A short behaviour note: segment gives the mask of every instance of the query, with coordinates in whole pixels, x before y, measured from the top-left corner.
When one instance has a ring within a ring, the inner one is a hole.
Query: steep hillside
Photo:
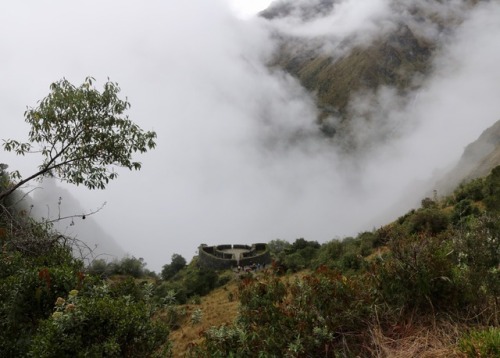
[[[295,41],[283,43],[277,56],[274,65],[282,68],[298,78],[304,87],[316,94],[319,108],[323,119],[332,114],[336,115],[340,114],[344,121],[349,115],[349,102],[351,94],[366,89],[375,89],[381,86],[393,86],[402,91],[408,90],[415,86],[413,78],[418,74],[424,74],[429,70],[431,53],[435,45],[428,41],[418,38],[406,24],[400,24],[389,36],[378,39],[373,43],[365,47],[356,46],[349,53],[337,57],[333,52],[331,56],[320,53],[315,49]]]
[[[436,188],[441,192],[448,193],[452,191],[463,181],[469,181],[476,178],[487,176],[491,170],[500,164],[500,120],[482,133],[478,139],[466,147],[460,160],[455,167],[436,184]]]
[[[189,351],[189,347],[194,343],[198,343],[202,341],[201,333],[215,326],[228,325],[232,324],[237,317],[239,302],[237,299],[237,286],[234,281],[221,288],[216,289],[201,299],[199,304],[187,304],[182,307],[185,312],[179,325],[179,328],[171,332],[169,338],[172,344],[172,352],[175,357],[185,357]],[[200,318],[198,322],[194,319],[196,312],[200,312]]]
[[[382,357],[498,357],[500,353],[498,302],[500,291],[500,220],[500,165],[486,177],[461,186],[451,196],[444,198],[423,198],[421,208],[410,211],[393,222],[376,230],[320,245],[316,242],[298,239],[292,244],[277,240],[268,244],[274,249],[276,261],[263,273],[243,277],[238,286],[239,309],[237,318],[232,324],[213,327],[200,332],[204,340],[197,339],[191,348],[193,357],[331,357],[335,356]],[[291,274],[304,269],[312,270],[302,275]]]
[[[320,0],[316,1],[277,1],[259,15],[276,25],[276,35],[280,45],[271,66],[284,70],[298,79],[303,86],[315,96],[319,113],[318,122],[322,131],[329,136],[336,136],[349,144],[350,128],[350,121],[359,111],[352,102],[354,96],[364,93],[373,93],[384,86],[393,89],[404,102],[414,98],[409,93],[418,89],[433,70],[433,57],[446,41],[446,39],[463,20],[467,12],[478,1],[446,2],[439,3],[426,1],[415,3],[398,0],[391,1],[387,13],[374,20],[370,28],[357,31],[344,31],[337,35],[334,25],[319,36],[304,36],[293,29],[294,24],[309,26],[308,31],[320,26],[326,27],[324,23],[338,9],[338,17],[342,16],[344,2],[333,0]],[[373,112],[368,111],[360,114],[368,120],[379,120]],[[291,22],[290,28],[281,24]]]

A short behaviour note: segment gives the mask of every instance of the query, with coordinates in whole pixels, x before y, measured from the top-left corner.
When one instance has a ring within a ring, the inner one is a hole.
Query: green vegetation
[[[496,199],[500,183],[500,167],[496,167],[490,176],[462,185],[453,196],[437,201],[427,198],[422,201],[422,208],[411,211],[393,223],[372,232],[362,233],[355,238],[331,241],[322,245],[302,239],[287,245],[281,240],[273,240],[269,245],[275,257],[274,273],[244,278],[239,285],[240,311],[237,320],[230,326],[214,327],[205,331],[205,341],[193,347],[191,353],[193,357],[239,357],[374,356],[379,352],[392,350],[391,343],[408,337],[414,330],[433,329],[437,338],[440,327],[456,326],[446,334],[456,336],[448,340],[461,343],[449,343],[447,354],[457,355],[460,350],[470,356],[496,357],[498,353],[500,278],[500,214]],[[284,272],[290,273],[307,268],[303,275],[288,279]],[[433,343],[426,343],[421,349],[420,353],[430,349]]]
[[[462,352],[467,355],[493,357],[498,354],[498,300],[500,296],[500,213],[495,198],[500,187],[500,166],[489,176],[460,186],[453,196],[437,200],[425,198],[420,209],[410,211],[389,225],[342,240],[333,240],[324,244],[300,238],[291,243],[281,240],[272,240],[268,245],[275,261],[272,267],[261,273],[242,274],[237,292],[229,291],[223,294],[227,302],[239,299],[240,310],[233,324],[203,329],[204,341],[190,346],[192,357],[252,357],[256,355],[269,357],[334,356],[374,356],[381,350],[393,349],[390,343],[403,339],[416,330],[453,326],[448,352]],[[48,223],[38,223],[26,216],[12,213],[5,208],[1,218],[3,250],[0,271],[1,320],[0,353],[4,356],[32,356],[49,357],[75,355],[86,356],[168,356],[172,345],[167,340],[168,332],[187,325],[193,329],[206,319],[207,311],[200,309],[201,297],[235,278],[235,273],[200,269],[195,258],[188,265],[182,256],[175,254],[162,271],[162,278],[147,270],[144,260],[128,257],[112,262],[94,260],[86,269],[81,261],[71,256],[71,241],[52,230]],[[8,233],[7,226],[15,229]]]
[[[500,356],[500,328],[496,327],[490,327],[482,330],[474,329],[469,332],[461,339],[460,344],[461,350],[469,357],[496,357]]]
[[[256,272],[238,274],[231,271],[219,272],[200,268],[195,257],[190,263],[175,253],[159,275],[148,270],[143,258],[127,257],[112,262],[96,259],[86,267],[82,259],[73,256],[74,240],[56,232],[50,222],[33,220],[26,212],[10,205],[11,196],[23,181],[13,184],[15,178],[3,164],[0,168],[0,192],[5,193],[0,205],[0,356],[5,357],[164,357],[172,354],[169,336],[184,324],[196,329],[203,324],[202,339],[191,343],[189,355],[196,357],[245,357],[374,356],[400,349],[397,342],[424,334],[447,341],[446,355],[466,354],[471,357],[495,357],[499,355],[500,243],[500,166],[493,169],[490,175],[461,185],[452,196],[440,199],[423,198],[421,208],[410,211],[392,223],[371,232],[322,244],[301,238],[292,243],[277,239],[268,244],[274,259],[272,267]],[[202,298],[217,287],[226,304],[239,300],[239,311],[233,323],[219,326],[206,326],[211,310],[201,308]],[[114,177],[108,172],[90,172],[76,160],[55,167],[45,163],[38,176],[76,162],[68,181],[98,188]],[[62,90],[87,98],[90,81],[79,90],[61,82]],[[434,342],[427,340],[405,356],[417,356],[433,347]],[[70,105],[66,111],[54,110],[56,122],[74,110]],[[69,144],[63,142],[62,152],[46,152],[47,158],[61,157]],[[31,146],[9,141],[22,155]],[[32,131],[46,131],[51,121],[38,128],[35,120]],[[51,148],[59,148],[59,141],[52,141]]]
[[[421,208],[408,212],[389,225],[342,240],[333,240],[324,244],[300,238],[291,243],[277,239],[268,244],[274,259],[272,267],[260,272],[238,275],[230,271],[218,272],[199,268],[195,257],[188,265],[182,256],[174,253],[169,264],[164,265],[161,276],[147,270],[145,260],[129,257],[109,262],[95,259],[88,267],[71,255],[71,240],[53,231],[49,223],[34,221],[26,215],[2,207],[0,218],[0,237],[2,248],[0,267],[0,354],[4,356],[106,356],[117,357],[170,356],[172,347],[167,332],[194,330],[203,325],[203,341],[190,345],[189,355],[195,357],[241,357],[370,356],[400,348],[396,343],[426,329],[427,334],[447,341],[447,354],[494,357],[498,354],[500,278],[500,212],[496,199],[500,183],[500,167],[496,167],[490,176],[461,185],[452,196],[440,200],[424,198]],[[237,278],[238,290],[218,293],[227,304],[238,300],[240,307],[234,323],[215,326],[208,324],[209,308],[201,309],[201,297]],[[432,344],[428,342],[407,355],[414,355],[431,349]]]
[[[28,109],[25,113],[25,121],[30,125],[29,142],[24,144],[16,140],[4,140],[3,149],[23,156],[30,153],[41,153],[44,159],[37,172],[22,180],[18,172],[11,173],[12,177],[20,181],[11,183],[0,191],[0,201],[31,180],[45,176],[56,176],[61,180],[78,185],[82,184],[91,189],[104,189],[110,180],[115,179],[118,175],[110,166],[118,166],[136,170],[141,169],[141,163],[133,160],[132,154],[136,152],[143,153],[155,147],[156,132],[145,132],[130,120],[124,113],[130,106],[130,102],[118,98],[119,88],[117,84],[109,81],[105,84],[102,94],[93,87],[93,79],[88,77],[80,87],[73,86],[66,78],[54,83],[50,86],[51,91],[49,95],[40,101],[37,107]]]
[[[338,134],[343,141],[349,139],[349,123],[356,110],[349,105],[353,94],[364,92],[375,92],[380,88],[384,86],[392,88],[402,93],[416,87],[414,79],[429,71],[431,55],[435,45],[426,41],[414,34],[408,26],[400,25],[390,36],[375,40],[370,46],[358,46],[342,56],[336,55],[326,55],[324,50],[315,48],[298,40],[293,41],[287,40],[280,49],[272,65],[285,70],[297,78],[310,93],[315,93],[317,100],[317,105],[320,110],[319,122],[324,133],[331,136]],[[343,123],[334,127],[324,120],[332,115],[341,119]],[[368,113],[360,113],[364,118]]]
[[[0,357],[21,357],[25,356],[46,357],[87,356],[134,357],[151,356],[157,352],[168,351],[167,336],[167,324],[153,318],[158,308],[154,303],[150,288],[146,285],[130,281],[109,283],[101,278],[87,273],[82,261],[72,256],[72,240],[54,231],[48,223],[38,223],[27,217],[9,212],[5,207],[0,214],[0,244],[2,248],[0,255]]]
[[[183,259],[181,255],[173,254],[171,264],[165,265],[162,274],[163,281],[157,286],[157,296],[161,297],[165,295],[169,292],[175,292],[175,297],[177,302],[182,304],[201,296],[206,295],[214,289],[223,285],[231,279],[232,273],[227,274],[223,272],[218,272],[214,270],[199,267],[197,258],[195,258],[186,266],[179,268]],[[177,264],[178,271],[171,276],[172,268]],[[165,276],[165,270],[167,273]]]
[[[168,264],[164,265],[161,274],[161,276],[163,280],[167,280],[175,276],[179,271],[185,267],[187,263],[185,259],[185,258],[180,255],[176,254],[173,254],[171,260],[171,264]]]
[[[31,126],[28,144],[10,140],[4,142],[4,149],[21,155],[30,154],[35,143],[44,158],[38,172],[22,180],[17,172],[9,173],[5,164],[0,167],[0,357],[132,357],[167,356],[170,349],[167,339],[169,325],[155,318],[159,307],[152,298],[153,286],[130,279],[109,283],[101,277],[86,272],[83,260],[73,257],[73,246],[78,242],[57,232],[49,221],[37,222],[11,200],[17,189],[32,179],[55,175],[68,182],[94,188],[102,188],[117,175],[109,165],[117,165],[140,170],[140,163],[132,160],[132,153],[154,147],[155,132],[144,132],[123,114],[130,104],[117,98],[119,89],[115,83],[107,82],[102,93],[92,88],[92,81],[89,77],[78,89],[65,80],[52,84],[50,94],[40,102],[37,108],[26,110],[25,119]],[[114,263],[113,269],[129,277],[137,277],[145,274],[145,263],[134,258],[125,258],[118,264]],[[107,269],[107,264],[96,261],[90,271],[102,268]]]

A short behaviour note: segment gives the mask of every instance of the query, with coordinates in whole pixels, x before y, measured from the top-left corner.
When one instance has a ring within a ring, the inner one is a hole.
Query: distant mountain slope
[[[86,217],[83,221],[80,215],[72,219],[67,219],[59,221],[55,221],[55,226],[57,230],[68,237],[75,238],[83,242],[93,252],[88,259],[99,256],[105,260],[123,257],[125,252],[112,236],[107,233],[92,217]],[[34,216],[50,220],[54,220],[60,217],[64,217],[89,213],[89,211],[84,209],[79,201],[67,190],[61,187],[53,180],[45,179],[42,183],[40,188],[34,191],[32,202],[33,204],[32,212]],[[85,255],[89,252],[83,252]]]
[[[413,78],[418,74],[425,74],[430,66],[429,62],[434,44],[417,37],[408,26],[401,24],[395,31],[386,38],[377,39],[374,43],[366,47],[356,47],[349,53],[337,58],[316,53],[314,49],[303,48],[303,52],[298,53],[296,42],[289,43],[285,42],[276,57],[274,65],[282,68],[299,79],[302,85],[317,95],[317,103],[322,112],[322,118],[329,114],[340,114],[344,120],[350,115],[348,106],[351,94],[364,89],[375,89],[383,85],[396,87],[400,92],[414,87]]]
[[[456,166],[438,182],[436,186],[440,192],[448,193],[455,189],[461,182],[489,175],[492,169],[500,164],[500,120],[484,131],[477,140],[470,144],[466,147],[462,156]]]
[[[351,103],[353,96],[363,92],[375,92],[382,87],[388,87],[395,90],[398,95],[405,100],[411,100],[412,96],[405,96],[418,88],[432,71],[432,58],[446,40],[446,35],[452,33],[467,15],[467,10],[479,1],[439,2],[432,1],[412,2],[401,0],[391,0],[385,14],[373,22],[373,31],[349,33],[344,37],[336,38],[335,29],[331,23],[332,34],[327,33],[318,37],[310,37],[298,35],[288,28],[279,25],[289,21],[293,24],[311,24],[315,21],[322,21],[333,13],[337,8],[345,5],[346,1],[330,0],[300,1],[281,0],[275,2],[267,9],[259,14],[264,18],[278,24],[276,36],[280,44],[271,66],[282,69],[298,79],[307,90],[314,95],[319,112],[318,123],[322,131],[329,136],[337,136],[348,142],[351,135],[350,121],[353,116],[358,114]],[[379,120],[374,113],[362,113],[367,120]],[[327,45],[330,40],[333,44]]]

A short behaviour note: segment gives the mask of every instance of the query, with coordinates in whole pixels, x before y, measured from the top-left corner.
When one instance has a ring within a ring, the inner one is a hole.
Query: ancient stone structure
[[[202,244],[199,248],[199,263],[201,266],[213,269],[224,269],[249,266],[253,264],[266,265],[271,263],[271,257],[267,245],[263,243],[258,243],[250,246],[237,244],[231,245],[225,245],[209,246]]]

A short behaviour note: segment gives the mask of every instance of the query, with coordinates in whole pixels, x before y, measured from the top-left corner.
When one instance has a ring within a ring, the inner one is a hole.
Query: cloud
[[[140,157],[144,169],[133,173],[120,170],[120,177],[104,191],[91,191],[64,185],[79,199],[84,210],[98,207],[104,200],[109,204],[94,218],[129,254],[144,258],[149,268],[159,271],[175,252],[189,259],[195,254],[199,244],[242,243],[264,242],[277,238],[292,240],[299,237],[323,242],[337,236],[350,235],[383,223],[393,212],[383,216],[401,197],[409,194],[408,183],[429,177],[431,173],[457,159],[462,149],[497,118],[499,109],[494,97],[498,90],[498,55],[495,40],[500,32],[494,16],[500,10],[495,3],[485,3],[472,12],[436,60],[435,74],[406,105],[389,87],[353,100],[358,109],[365,108],[385,118],[387,129],[405,122],[412,124],[399,130],[398,136],[369,150],[371,154],[347,160],[329,140],[319,136],[315,123],[317,114],[313,98],[292,78],[282,72],[269,70],[266,65],[276,48],[273,36],[274,29],[289,26],[280,20],[274,25],[261,19],[239,20],[224,1],[195,0],[190,2],[97,2],[32,1],[5,5],[0,14],[0,30],[9,36],[0,37],[0,48],[4,54],[0,74],[4,80],[0,85],[1,100],[2,138],[26,138],[27,129],[21,118],[26,105],[32,105],[48,93],[48,84],[64,76],[78,84],[88,75],[96,77],[98,87],[109,77],[118,83],[132,104],[130,118],[147,130],[154,129],[158,134],[158,148]],[[384,16],[394,16],[386,1],[366,2],[343,1],[338,7],[344,9],[329,20],[305,23],[290,30],[310,37],[330,31],[339,39],[360,30],[372,31]],[[12,169],[20,167],[25,175],[32,172],[38,162],[33,159],[2,156]],[[359,117],[359,139],[374,129]]]

